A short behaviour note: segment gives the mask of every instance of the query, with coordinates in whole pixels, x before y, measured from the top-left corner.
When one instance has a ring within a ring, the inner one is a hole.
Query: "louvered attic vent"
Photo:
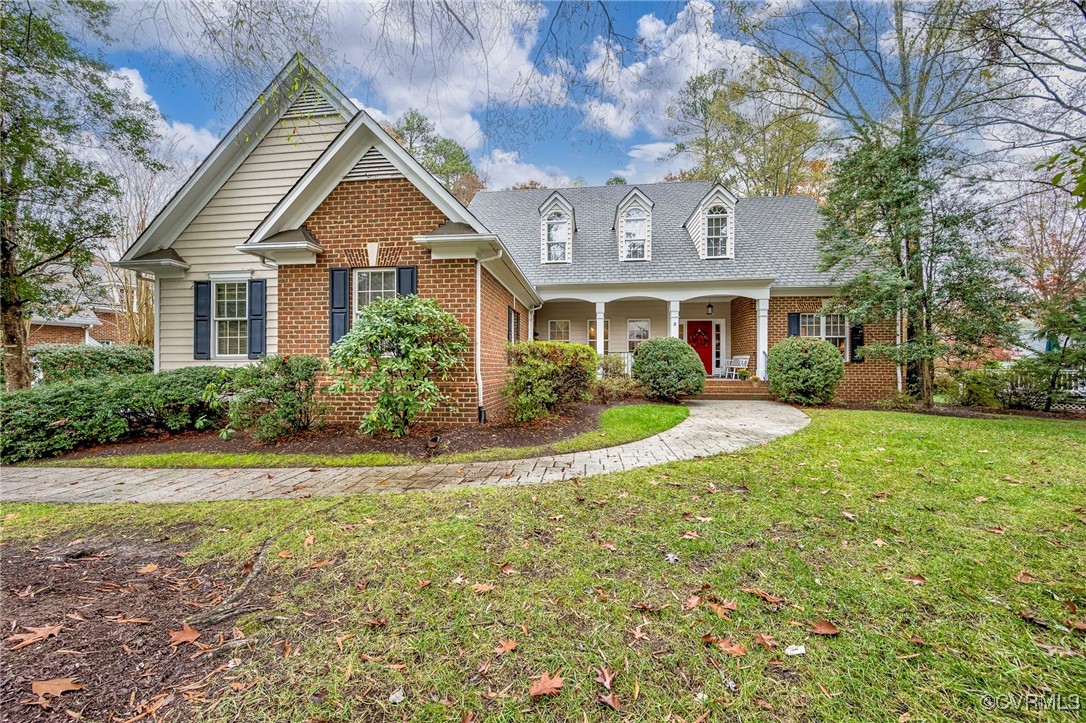
[[[403,177],[396,167],[386,158],[380,152],[377,147],[371,147],[346,176],[344,180],[365,180],[399,178]]]
[[[289,108],[283,118],[305,118],[317,116],[336,115],[337,111],[319,90],[312,86],[307,86]]]

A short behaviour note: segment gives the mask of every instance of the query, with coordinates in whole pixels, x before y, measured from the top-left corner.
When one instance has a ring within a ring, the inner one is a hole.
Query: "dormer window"
[[[626,261],[647,260],[648,218],[648,214],[642,209],[638,207],[633,207],[624,212],[622,221],[623,231],[623,239],[622,258]]]
[[[723,205],[716,205],[709,208],[706,214],[705,222],[706,258],[720,258],[729,256],[728,251],[728,211]]]
[[[560,210],[553,210],[545,216],[544,262],[549,263],[557,263],[568,262],[570,258],[569,245],[570,247],[569,218],[567,214]]]

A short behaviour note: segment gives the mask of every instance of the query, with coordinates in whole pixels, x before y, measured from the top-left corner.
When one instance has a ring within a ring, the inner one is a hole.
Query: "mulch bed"
[[[3,721],[152,720],[186,705],[231,694],[231,658],[247,656],[247,650],[231,623],[194,626],[199,638],[172,646],[170,631],[183,631],[183,620],[217,605],[234,584],[223,580],[215,566],[189,568],[179,562],[180,549],[167,539],[140,539],[77,540],[70,543],[45,543],[20,550],[9,544],[0,549],[2,577],[0,622],[5,639],[0,672],[0,706]],[[32,690],[33,682],[70,679],[82,689],[38,696]],[[8,637],[31,632],[28,628],[59,627],[55,634],[20,647],[27,639]]]
[[[242,431],[231,440],[223,440],[215,430],[165,434],[152,438],[146,437],[78,450],[56,458],[63,460],[144,454],[192,452],[199,453],[256,453],[345,455],[363,453],[397,453],[420,459],[445,453],[478,451],[498,447],[546,446],[599,428],[599,414],[610,405],[596,404],[579,404],[565,408],[556,417],[519,424],[497,424],[454,426],[423,424],[417,425],[406,438],[374,438],[359,434],[356,427],[329,425],[317,431],[302,434],[270,444],[261,444]],[[428,444],[434,436],[440,438],[436,447]]]
[[[920,407],[889,408],[879,405],[856,403],[844,403],[842,408],[872,411],[883,411],[906,412],[939,416],[982,419],[1024,417],[1044,419],[1069,420],[1086,421],[1086,411],[1081,412],[1060,410],[1048,412],[1032,410],[1020,410],[998,409],[986,407],[972,407],[942,404],[935,404],[932,409],[924,409]]]

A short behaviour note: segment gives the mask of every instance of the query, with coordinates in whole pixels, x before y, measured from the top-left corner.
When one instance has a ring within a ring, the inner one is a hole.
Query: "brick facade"
[[[732,357],[746,355],[750,357],[750,368],[752,375],[757,367],[756,340],[756,301],[748,297],[736,297],[731,300],[730,337],[730,348]]]
[[[81,344],[86,342],[85,331],[83,327],[64,326],[52,324],[31,324],[28,337],[28,347],[40,344]]]
[[[465,353],[465,364],[440,386],[452,402],[425,416],[422,421],[455,424],[474,423],[477,419],[477,391],[474,366],[475,312],[475,262],[471,260],[436,260],[412,238],[431,232],[447,219],[408,179],[341,181],[304,224],[322,247],[315,264],[278,267],[278,353],[282,355],[307,354],[326,358],[329,350],[329,270],[336,268],[369,268],[368,243],[379,243],[376,269],[412,265],[418,267],[418,295],[433,299],[467,327],[471,341]],[[503,419],[505,403],[499,392],[505,376],[506,309],[514,303],[512,295],[484,268],[482,290],[485,318],[494,322],[484,324],[483,345],[484,398],[489,420]],[[357,424],[371,405],[363,394],[350,394],[332,398],[331,422]],[[520,305],[522,333],[526,333],[527,311]]]
[[[837,395],[849,402],[873,402],[896,393],[897,387],[896,366],[886,359],[865,359],[861,362],[845,361],[845,376]],[[777,296],[770,299],[768,323],[769,329],[768,342],[769,348],[788,335],[788,313],[813,313],[821,310],[826,297],[785,297]],[[892,325],[865,325],[865,343],[890,342],[894,340],[894,330]]]
[[[128,343],[128,333],[120,312],[96,310],[95,314],[102,323],[91,328],[90,333],[91,337],[98,341],[107,341],[114,344],[123,344]]]

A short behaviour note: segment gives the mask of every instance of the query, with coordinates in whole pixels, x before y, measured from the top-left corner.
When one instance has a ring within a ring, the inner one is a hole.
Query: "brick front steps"
[[[765,382],[712,379],[706,379],[704,393],[695,399],[726,400],[773,400]]]

